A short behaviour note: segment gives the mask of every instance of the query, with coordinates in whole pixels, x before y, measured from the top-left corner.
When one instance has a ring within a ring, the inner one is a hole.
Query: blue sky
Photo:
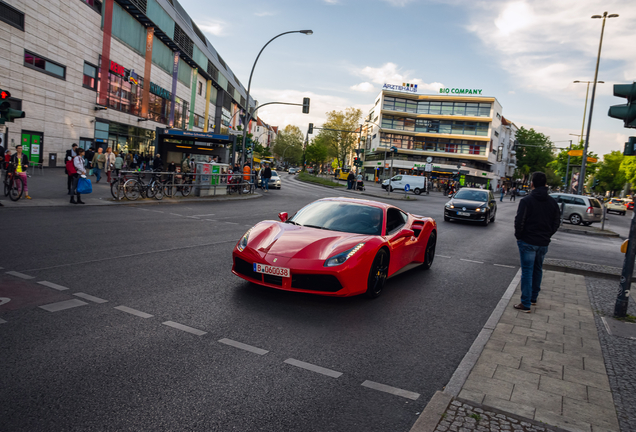
[[[262,46],[274,35],[290,30],[313,29],[314,35],[290,34],[277,39],[265,49],[254,72],[252,95],[261,103],[274,101],[301,102],[303,96],[311,97],[311,114],[303,115],[298,107],[276,106],[264,108],[260,115],[267,123],[280,126],[293,123],[305,131],[309,122],[319,125],[324,121],[326,111],[354,106],[368,113],[383,83],[417,83],[421,93],[437,93],[440,87],[483,88],[483,94],[496,97],[503,106],[503,115],[520,126],[532,127],[558,141],[578,138],[568,134],[581,134],[586,85],[571,83],[575,80],[593,80],[602,20],[589,18],[607,11],[621,16],[607,20],[599,76],[606,84],[598,84],[590,141],[591,150],[601,155],[613,150],[621,150],[628,136],[636,133],[623,127],[621,121],[607,117],[608,106],[623,102],[612,96],[612,84],[636,81],[636,31],[636,2],[624,0],[545,0],[511,1],[453,0],[441,1],[419,0],[237,0],[231,1],[179,0],[240,80],[246,85],[253,62]],[[556,146],[568,146],[560,141]]]

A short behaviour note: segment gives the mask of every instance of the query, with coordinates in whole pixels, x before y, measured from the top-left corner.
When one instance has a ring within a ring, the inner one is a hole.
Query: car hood
[[[366,235],[329,231],[273,221],[265,221],[256,225],[253,229],[248,242],[249,247],[265,256],[270,255],[300,259],[314,259],[325,260],[335,254],[351,248],[357,244],[365,241],[373,236]]]
[[[485,202],[468,200],[456,199],[451,199],[448,204],[452,204],[456,207],[466,207],[466,209],[474,209],[488,203]]]

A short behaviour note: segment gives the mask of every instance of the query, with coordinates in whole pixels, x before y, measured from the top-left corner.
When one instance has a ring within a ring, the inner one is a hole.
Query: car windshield
[[[614,204],[622,204],[622,202],[618,200],[611,200],[611,203]]]
[[[463,189],[458,191],[454,197],[454,198],[475,201],[487,202],[488,198],[488,192]]]
[[[382,209],[376,207],[359,204],[333,201],[318,201],[307,206],[302,209],[292,217],[289,221],[299,225],[322,229],[359,234],[382,235],[383,213]]]
[[[274,176],[278,176],[277,172],[275,171],[271,171],[271,175],[272,177]]]

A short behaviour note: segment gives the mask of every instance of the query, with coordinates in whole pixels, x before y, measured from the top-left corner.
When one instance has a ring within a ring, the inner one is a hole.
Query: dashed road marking
[[[187,218],[192,218],[198,220],[200,220],[200,218],[196,216],[184,216]]]
[[[318,373],[334,378],[337,378],[344,374],[340,372],[325,368],[309,363],[304,362],[291,358],[288,359],[283,362],[297,367],[298,367]]]
[[[224,223],[229,224],[238,225],[238,223],[234,222],[225,221]]]
[[[494,264],[494,266],[502,267],[507,268],[516,269],[516,267],[514,266],[498,264]]]
[[[164,325],[187,332],[200,336],[207,334],[207,332],[190,327],[185,325],[170,321],[167,321],[162,323]]]
[[[420,396],[420,394],[379,383],[367,380],[360,384],[365,387],[380,391],[399,396],[413,400],[417,400]]]
[[[7,274],[24,279],[34,279],[34,277],[21,273],[14,271],[9,271],[5,273]]]
[[[448,256],[440,255],[435,255],[438,257],[442,258],[446,258],[450,259],[452,257]]]
[[[108,300],[103,299],[87,294],[80,292],[74,294],[75,296],[80,297],[93,302],[100,304],[108,302]]]
[[[153,316],[153,315],[130,308],[122,305],[122,306],[113,307],[116,309],[142,318],[149,318]]]
[[[7,322],[8,321],[6,321],[2,319],[0,319],[0,324],[3,324]]]
[[[63,301],[41,306],[39,307],[50,312],[55,312],[72,308],[81,306],[88,305],[88,303],[75,299]]]
[[[170,213],[168,214],[181,217],[184,215],[179,214]]]
[[[459,259],[462,261],[476,263],[483,264],[484,262],[472,260],[466,259]]]
[[[251,352],[259,355],[263,355],[268,353],[269,351],[249,345],[240,342],[225,338],[218,340],[218,342],[231,346]]]
[[[214,214],[207,214],[203,215],[194,215],[191,217],[208,217],[216,215]]]
[[[63,286],[47,281],[40,281],[36,283],[61,291],[68,290],[69,288]]]

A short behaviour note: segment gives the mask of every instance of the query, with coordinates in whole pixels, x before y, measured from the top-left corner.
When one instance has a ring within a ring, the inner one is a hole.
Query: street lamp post
[[[593,110],[594,105],[596,88],[598,77],[598,73],[605,24],[607,18],[614,18],[620,16],[617,14],[612,14],[608,15],[608,12],[604,12],[603,15],[595,15],[591,17],[594,19],[603,19],[596,65],[594,78],[593,80],[592,95],[590,103],[590,109],[588,121],[588,125],[582,158],[582,163],[578,188],[578,195],[582,194],[584,188],[586,169],[587,155]]]
[[[573,81],[573,83],[587,83],[586,97],[585,102],[584,109],[584,113],[583,117],[582,126],[580,137],[581,141],[583,139],[585,122],[586,112],[587,107],[589,90],[589,86],[592,81],[583,81],[575,80],[577,81]],[[598,83],[604,83],[604,81],[598,81]]]
[[[294,33],[302,33],[306,35],[314,34],[312,30],[301,30],[299,31],[292,31],[284,32],[274,37],[267,42],[261,49],[258,54],[252,67],[248,83],[248,88],[246,94],[246,119],[245,124],[243,130],[242,151],[241,160],[241,165],[244,165],[245,159],[245,146],[247,135],[247,126],[250,120],[250,113],[249,100],[251,87],[251,83],[254,70],[257,63],[264,49],[274,40],[284,35]]]

